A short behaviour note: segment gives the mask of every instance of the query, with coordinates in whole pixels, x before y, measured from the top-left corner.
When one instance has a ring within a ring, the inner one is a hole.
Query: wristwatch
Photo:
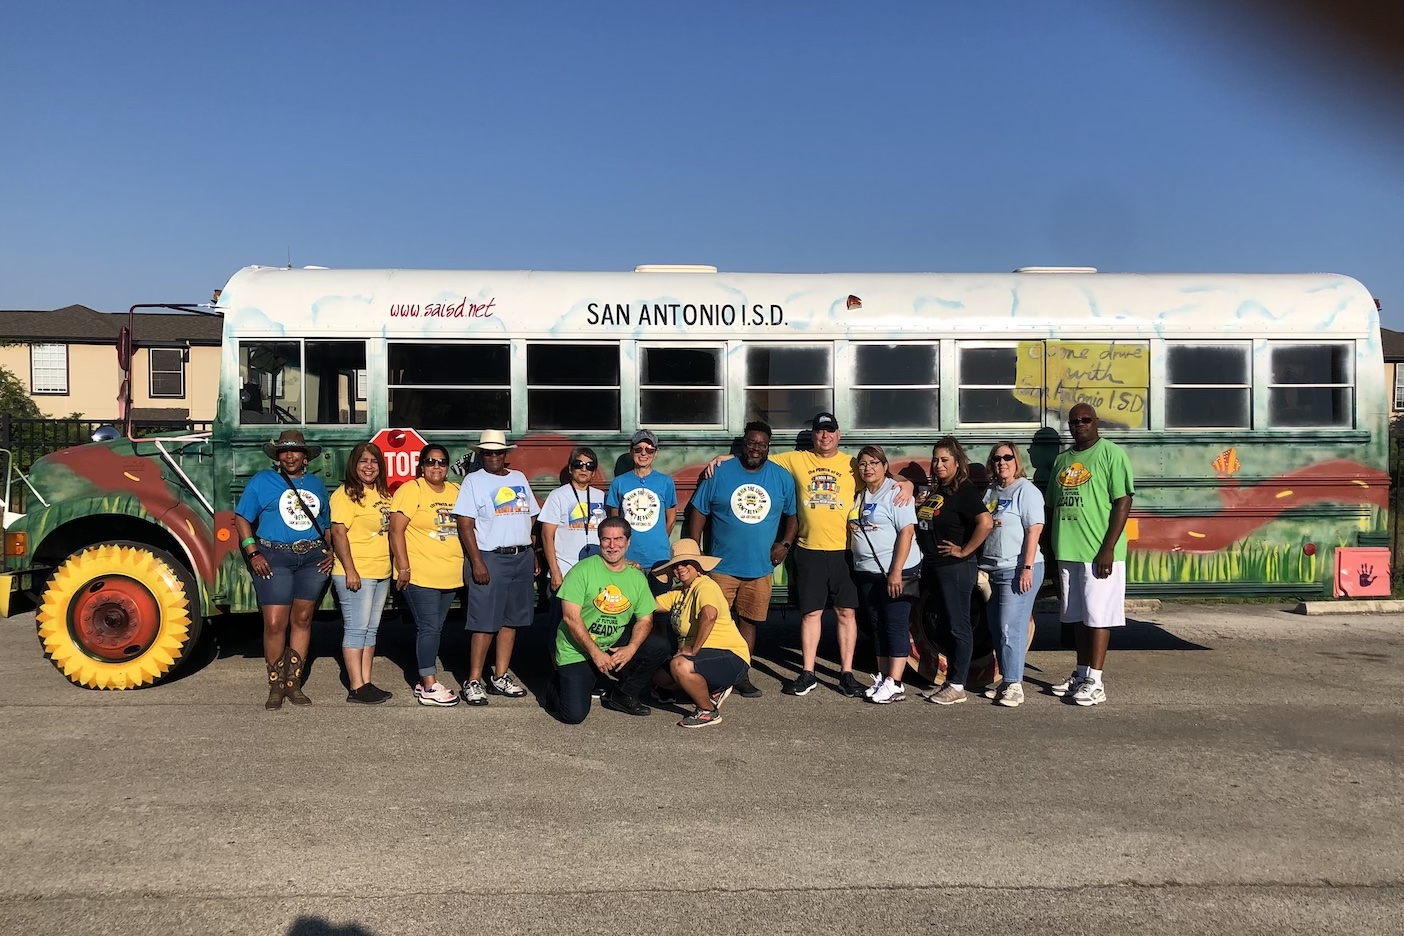
[[[792,544],[788,541],[781,541],[777,544],[788,550],[787,551],[791,549]]]
[[[1031,565],[1024,565],[1022,570],[1027,570],[1031,571],[1034,567]]]

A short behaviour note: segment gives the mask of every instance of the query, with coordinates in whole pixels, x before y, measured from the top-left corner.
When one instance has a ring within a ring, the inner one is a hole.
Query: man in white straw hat
[[[677,586],[655,598],[659,613],[670,612],[672,628],[680,644],[666,671],[660,669],[654,680],[663,686],[681,688],[696,705],[696,712],[678,723],[683,728],[707,727],[721,722],[719,708],[737,683],[745,678],[750,664],[749,648],[734,621],[721,588],[706,574],[717,566],[721,559],[704,555],[695,539],[683,538],[673,545],[671,559],[652,570],[657,579],[665,583],[676,577]]]
[[[487,705],[489,693],[515,699],[526,694],[509,671],[517,627],[530,627],[534,613],[534,578],[538,574],[532,522],[541,509],[523,473],[506,468],[506,455],[515,448],[500,430],[483,430],[478,444],[474,447],[482,463],[482,470],[465,475],[453,510],[465,556],[464,580],[467,587],[467,629],[470,633],[470,667],[462,698],[468,705]],[[492,678],[484,679],[486,657],[495,636],[497,644]]]

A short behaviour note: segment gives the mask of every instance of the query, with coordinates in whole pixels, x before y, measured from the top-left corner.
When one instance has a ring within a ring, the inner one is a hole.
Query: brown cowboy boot
[[[282,659],[283,666],[282,671],[283,681],[282,685],[283,695],[295,705],[308,705],[313,702],[302,690],[301,676],[303,665],[303,658],[290,647],[286,647]]]
[[[284,695],[282,669],[282,657],[275,663],[266,663],[268,670],[268,679],[269,693],[265,705],[265,709],[274,710],[282,708]]]

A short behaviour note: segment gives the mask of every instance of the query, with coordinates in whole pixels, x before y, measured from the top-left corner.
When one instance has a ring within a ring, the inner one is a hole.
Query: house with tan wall
[[[0,348],[0,364],[19,378],[42,413],[60,418],[76,413],[89,420],[118,421],[121,378],[116,345],[120,329],[128,323],[128,313],[102,313],[78,304],[51,311],[0,310],[0,340],[10,344]],[[215,414],[219,379],[222,318],[188,313],[137,313],[134,330],[135,351],[131,365],[133,413],[134,419],[213,421]]]

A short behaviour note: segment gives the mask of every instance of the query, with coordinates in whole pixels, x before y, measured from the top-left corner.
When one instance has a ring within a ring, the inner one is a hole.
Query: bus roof
[[[1376,303],[1360,283],[1340,274],[1139,274],[1033,270],[1010,273],[769,273],[489,271],[250,267],[236,272],[216,304],[225,313],[226,337],[340,333],[399,338],[539,337],[587,340],[707,338],[792,339],[797,337],[864,338],[941,334],[1114,333],[1142,337],[1315,334],[1367,337],[1378,333]]]

